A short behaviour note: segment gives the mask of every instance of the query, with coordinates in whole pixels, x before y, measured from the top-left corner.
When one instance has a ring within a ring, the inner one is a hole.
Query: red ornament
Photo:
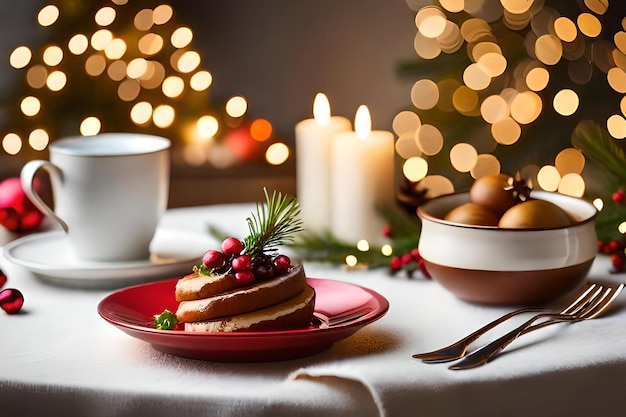
[[[233,129],[225,135],[225,141],[227,145],[237,157],[239,161],[248,162],[259,159],[263,153],[262,144],[253,138],[250,132],[250,126],[246,124]]]
[[[20,178],[13,177],[0,182],[0,224],[9,230],[16,233],[22,233],[31,231],[37,228],[43,220],[44,216],[32,203],[25,194],[21,186]]]
[[[0,288],[2,288],[6,283],[8,279],[5,273],[1,270],[0,271]]]
[[[24,302],[24,298],[22,294],[19,290],[12,288],[7,288],[7,289],[0,291],[0,306],[6,313],[11,314],[18,314],[22,307]]]

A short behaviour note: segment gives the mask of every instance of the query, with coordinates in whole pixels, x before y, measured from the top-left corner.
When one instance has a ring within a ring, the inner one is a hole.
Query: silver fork
[[[577,311],[573,313],[567,314],[542,313],[536,315],[515,329],[485,346],[477,351],[467,356],[457,363],[449,367],[449,369],[456,370],[462,370],[474,368],[485,364],[491,360],[511,343],[524,333],[524,331],[532,326],[534,322],[545,317],[550,320],[541,324],[548,325],[563,322],[575,322],[593,319],[604,313],[624,288],[624,283],[617,286],[608,286],[600,291],[594,291],[594,297],[589,298],[588,302]]]
[[[427,363],[437,363],[446,362],[459,359],[465,356],[470,345],[487,332],[505,321],[515,316],[526,313],[537,312],[545,312],[546,308],[522,308],[517,310],[510,312],[487,324],[463,338],[452,344],[434,351],[414,354],[412,357]],[[559,312],[561,314],[569,314],[578,309],[584,304],[594,289],[598,290],[598,284],[590,284],[579,296],[566,307]],[[541,323],[528,328],[524,331],[525,333],[545,327],[546,323]]]

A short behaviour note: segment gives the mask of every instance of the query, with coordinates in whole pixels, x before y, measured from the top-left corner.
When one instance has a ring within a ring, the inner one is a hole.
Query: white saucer
[[[173,229],[158,229],[152,242],[150,259],[134,261],[110,262],[85,261],[76,259],[63,231],[55,231],[33,234],[18,239],[4,246],[3,252],[6,259],[29,270],[45,281],[60,285],[79,288],[114,288],[188,274],[194,264],[198,263],[206,250],[216,243],[208,235]]]

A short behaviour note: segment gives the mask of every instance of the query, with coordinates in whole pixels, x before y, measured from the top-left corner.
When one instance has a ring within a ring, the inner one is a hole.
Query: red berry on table
[[[411,257],[414,262],[418,262],[421,260],[421,256],[418,249],[417,248],[413,248],[409,253],[410,253]]]
[[[413,259],[411,254],[410,253],[406,253],[401,255],[401,260],[403,265],[408,265]]]
[[[237,272],[242,272],[251,271],[252,269],[252,261],[250,256],[248,255],[242,255],[238,257],[237,257],[232,260],[232,265],[233,269]]]
[[[219,251],[215,250],[209,250],[203,255],[202,262],[207,268],[216,269],[222,267],[224,264],[225,259],[224,254]]]
[[[432,279],[432,277],[426,267],[426,265],[424,260],[422,257],[418,263],[420,269],[425,278],[430,279]]]
[[[245,284],[254,282],[255,278],[254,273],[251,271],[243,271],[239,272],[235,272],[235,278],[240,282]]]
[[[611,262],[615,270],[619,272],[623,270],[624,268],[624,259],[622,259],[619,255],[615,254],[614,254],[612,255],[611,256]]]
[[[279,255],[274,259],[273,263],[275,268],[277,272],[283,274],[287,272],[291,266],[291,261],[289,257],[285,255]]]
[[[403,265],[401,257],[397,256],[390,258],[390,267],[393,271],[397,271],[401,269]]]
[[[5,273],[1,270],[0,271],[0,288],[4,286],[6,283],[8,279]]]
[[[620,249],[621,245],[619,241],[615,240],[611,240],[608,245],[611,251],[616,251]]]
[[[240,254],[243,249],[243,245],[241,241],[233,237],[229,237],[224,240],[222,244],[222,252],[227,256]]]
[[[24,302],[24,298],[22,294],[19,290],[12,288],[7,288],[7,289],[0,291],[0,306],[6,313],[11,314],[18,314],[22,307]]]
[[[625,191],[622,189],[620,189],[613,193],[612,198],[615,203],[620,204],[623,202],[624,202],[626,195]]]

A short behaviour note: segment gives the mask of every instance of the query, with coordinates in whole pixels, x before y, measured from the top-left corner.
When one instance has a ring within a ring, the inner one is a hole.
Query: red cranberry
[[[279,255],[273,260],[274,267],[279,274],[286,274],[291,266],[291,261],[289,257],[285,255]]]
[[[225,259],[224,254],[219,251],[215,250],[208,250],[203,256],[202,261],[204,265],[208,268],[215,269],[222,267],[224,264]]]
[[[392,227],[388,224],[383,225],[382,234],[384,237],[391,238],[393,237],[393,231]]]
[[[611,255],[611,262],[615,270],[619,272],[623,270],[624,268],[624,261],[619,255],[615,254]]]
[[[239,255],[243,249],[243,245],[241,241],[233,237],[229,237],[224,240],[222,244],[222,251],[226,256],[235,255]]]
[[[619,248],[620,250],[621,243],[616,240],[611,240],[608,245],[611,251],[617,251]]]
[[[21,309],[24,302],[24,298],[22,294],[19,290],[12,288],[7,288],[7,289],[0,291],[0,306],[6,313],[11,314],[17,314]]]
[[[401,257],[397,256],[390,258],[390,267],[393,271],[397,271],[401,269],[403,265]]]
[[[243,271],[239,272],[235,272],[235,278],[240,282],[244,284],[246,284],[254,282],[255,277],[252,271]]]
[[[271,264],[263,262],[264,263],[255,264],[253,267],[253,272],[256,278],[260,280],[267,280],[273,278],[275,274],[274,268]]]
[[[432,277],[427,269],[424,259],[422,257],[418,263],[418,265],[421,271],[425,278],[430,279],[432,279]]]
[[[417,248],[413,248],[409,253],[410,253],[411,257],[414,262],[418,262],[421,260],[421,256],[418,249]]]
[[[233,269],[237,272],[251,271],[252,269],[252,261],[250,256],[248,255],[242,255],[232,260],[232,265]]]

